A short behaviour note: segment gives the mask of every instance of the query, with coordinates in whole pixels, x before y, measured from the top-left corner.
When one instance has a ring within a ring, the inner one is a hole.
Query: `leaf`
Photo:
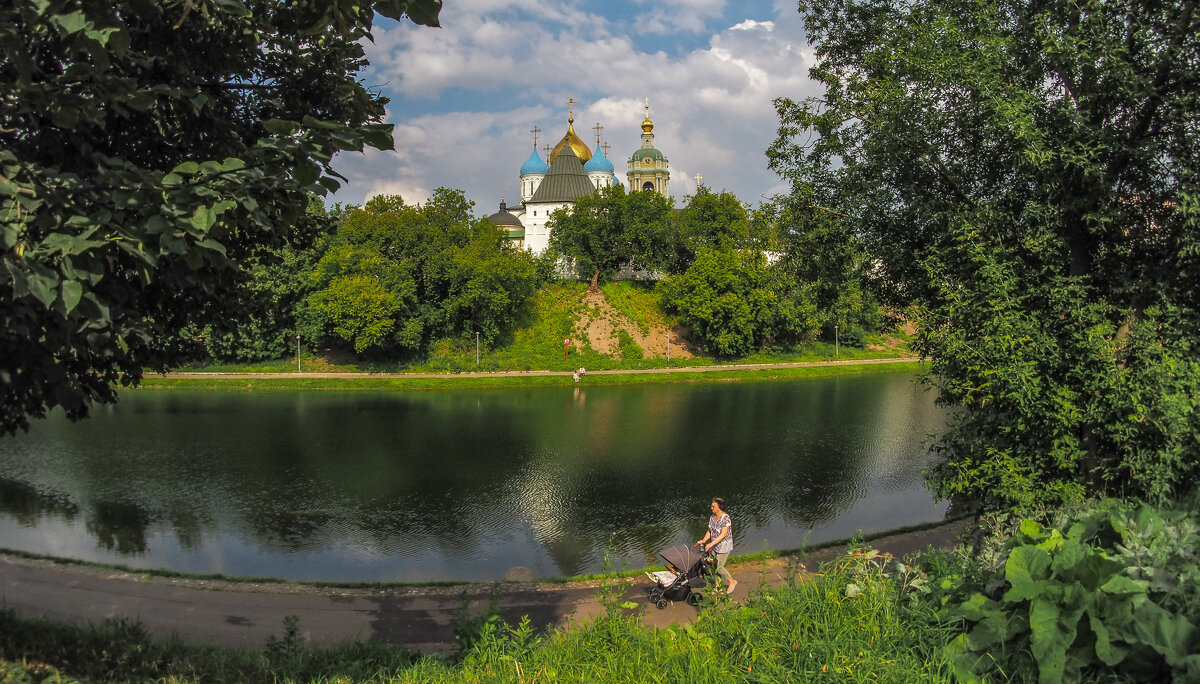
[[[1095,616],[1089,616],[1089,623],[1095,638],[1095,650],[1097,658],[1107,666],[1112,667],[1120,663],[1128,653],[1130,649],[1112,644],[1109,631],[1103,620]]]
[[[1124,595],[1137,594],[1146,594],[1149,582],[1142,580],[1136,580],[1124,575],[1116,575],[1099,587],[1100,591],[1110,594]]]
[[[262,122],[263,127],[269,132],[278,136],[290,136],[299,130],[300,126],[297,122],[280,119],[269,119]]]
[[[192,161],[184,162],[176,166],[172,171],[172,173],[179,174],[194,174],[198,172],[200,167],[196,162]]]
[[[82,285],[76,281],[64,281],[61,285],[61,292],[60,296],[67,314],[75,309],[81,299],[83,290]]]
[[[1005,566],[1005,577],[1012,586],[1002,599],[1007,602],[1013,602],[1035,598],[1045,590],[1040,581],[1048,576],[1051,563],[1049,555],[1043,550],[1035,546],[1021,546],[1011,552]]]
[[[1041,598],[1036,598],[1031,602],[1030,613],[1031,649],[1038,663],[1039,681],[1045,684],[1061,682],[1066,664],[1066,652],[1075,639],[1078,613],[1073,620],[1062,620],[1063,615],[1055,602]]]

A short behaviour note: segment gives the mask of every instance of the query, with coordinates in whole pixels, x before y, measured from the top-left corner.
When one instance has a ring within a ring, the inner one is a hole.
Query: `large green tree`
[[[196,345],[179,343],[180,330],[199,327],[207,302],[220,301],[248,258],[315,230],[304,215],[310,192],[323,193],[339,185],[329,161],[339,151],[391,147],[391,126],[379,123],[386,100],[355,80],[365,63],[360,39],[369,39],[375,12],[435,26],[441,0],[328,1],[304,0],[123,0],[38,0],[0,5],[0,336],[0,430],[11,431],[58,405],[72,418],[82,417],[91,401],[113,402],[117,385],[136,383],[145,368],[164,369]]]
[[[301,330],[313,345],[347,346],[361,355],[418,351],[434,339],[448,337],[473,340],[477,332],[488,344],[510,332],[531,308],[537,280],[534,259],[528,252],[511,247],[496,227],[485,219],[474,219],[470,213],[472,205],[459,190],[438,188],[424,205],[406,205],[400,196],[374,196],[361,208],[348,213],[336,234],[327,239],[323,255],[310,275],[311,294],[300,304],[298,315]]]
[[[591,291],[597,290],[602,277],[610,278],[622,268],[653,269],[666,267],[675,239],[669,218],[672,207],[672,201],[653,191],[637,191],[626,193],[621,185],[613,185],[581,198],[573,206],[555,211],[549,223],[551,229],[549,243],[552,250],[567,257],[574,266],[579,276],[589,280]]]
[[[768,267],[765,256],[760,250],[750,249],[739,250],[701,248],[696,258],[686,272],[661,280],[658,289],[662,296],[665,309],[678,315],[681,323],[691,328],[706,350],[716,355],[730,357],[742,356],[771,346],[781,347],[812,339],[817,329],[817,315],[808,288],[799,284],[782,269]]]
[[[799,102],[777,100],[781,134],[769,153],[772,165],[817,205],[845,217],[869,254],[878,290],[893,304],[920,304],[920,350],[931,360],[931,378],[943,402],[957,409],[939,446],[943,459],[932,480],[942,496],[965,495],[999,508],[1052,504],[1097,491],[1164,499],[1195,487],[1200,471],[1200,371],[1195,350],[1200,331],[1197,175],[1200,167],[1200,43],[1195,0],[970,1],[811,0],[800,6],[817,59],[809,74],[826,88],[822,96]]]

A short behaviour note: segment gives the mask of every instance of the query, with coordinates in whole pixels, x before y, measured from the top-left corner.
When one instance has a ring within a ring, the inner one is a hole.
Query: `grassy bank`
[[[318,355],[304,349],[300,358],[302,371],[373,373],[451,373],[525,371],[535,370],[568,371],[582,366],[594,370],[644,370],[648,369],[719,366],[723,364],[816,362],[821,361],[890,358],[907,355],[907,336],[900,332],[869,337],[865,342],[874,349],[847,347],[818,341],[792,349],[758,353],[739,359],[716,359],[697,350],[681,355],[679,335],[687,335],[675,318],[663,314],[659,298],[650,285],[626,282],[608,283],[601,288],[612,312],[605,314],[586,300],[586,283],[563,281],[546,285],[539,290],[530,319],[509,337],[493,346],[482,345],[477,360],[475,339],[443,339],[420,356],[387,360],[365,360],[330,354]],[[211,364],[201,367],[178,369],[226,373],[292,373],[298,369],[295,355],[271,361],[242,364]],[[606,353],[597,348],[598,341],[591,339],[586,321],[604,317],[622,338],[619,349]],[[669,362],[665,357],[666,340],[657,333],[674,330],[673,356]],[[649,334],[658,331],[644,342],[649,349],[638,346],[629,333]],[[563,339],[572,339],[570,359],[565,357]]]
[[[604,374],[588,373],[578,384],[568,375],[551,375],[534,372],[499,376],[484,376],[467,373],[432,377],[426,376],[368,374],[332,377],[315,377],[301,373],[283,376],[248,377],[244,375],[213,374],[191,375],[185,377],[148,375],[142,381],[142,388],[223,389],[259,390],[282,389],[333,390],[431,390],[574,386],[578,387],[641,384],[675,384],[713,382],[785,380],[840,375],[869,375],[885,373],[914,372],[922,368],[922,364],[914,361],[901,361],[892,363],[847,363],[835,365],[779,366],[760,369],[727,369],[698,372],[649,372]]]

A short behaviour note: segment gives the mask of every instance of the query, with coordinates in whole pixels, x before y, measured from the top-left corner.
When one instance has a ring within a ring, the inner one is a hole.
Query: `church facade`
[[[547,248],[549,240],[548,220],[554,211],[571,206],[581,198],[609,185],[624,184],[617,177],[614,165],[606,156],[609,146],[600,142],[601,125],[595,125],[596,147],[593,151],[574,131],[573,105],[577,102],[571,98],[567,132],[553,148],[545,147],[546,161],[538,154],[537,137],[540,131],[536,126],[531,132],[534,136],[533,150],[520,169],[520,205],[509,208],[502,198],[499,211],[488,218],[517,245],[538,254]],[[642,146],[629,157],[626,191],[654,191],[666,196],[669,177],[668,159],[653,144],[653,129],[647,101],[645,118],[642,124]]]

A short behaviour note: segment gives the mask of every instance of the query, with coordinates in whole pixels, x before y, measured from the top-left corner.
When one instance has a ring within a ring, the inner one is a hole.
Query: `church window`
[[[642,188],[644,190],[653,190],[654,186],[652,182],[651,181],[647,181],[643,183]]]

